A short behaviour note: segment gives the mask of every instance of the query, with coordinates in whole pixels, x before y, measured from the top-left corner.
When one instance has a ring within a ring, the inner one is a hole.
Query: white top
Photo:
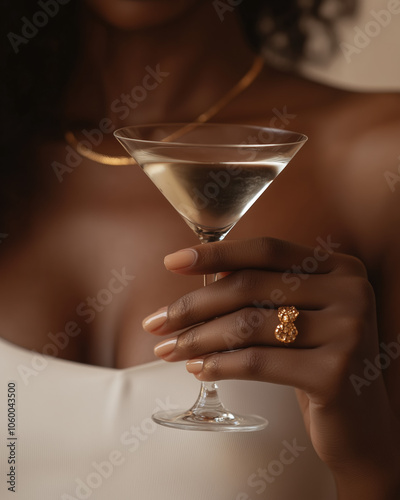
[[[259,382],[228,381],[220,383],[222,399],[228,408],[243,413],[257,413],[269,419],[269,426],[264,431],[245,433],[221,433],[177,430],[156,425],[150,417],[155,409],[169,407],[190,407],[197,397],[199,382],[185,370],[183,363],[171,364],[159,361],[123,370],[95,367],[39,355],[0,339],[0,464],[0,497],[22,500],[72,500],[92,498],[96,500],[300,500],[335,500],[335,489],[329,471],[316,456],[305,432],[293,389]],[[6,490],[13,487],[11,474],[15,474],[16,496]],[[16,415],[15,434],[13,425],[13,407]]]

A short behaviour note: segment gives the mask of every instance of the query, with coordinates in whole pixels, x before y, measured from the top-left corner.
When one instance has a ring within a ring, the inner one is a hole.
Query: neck
[[[250,67],[253,57],[236,16],[232,13],[221,22],[211,2],[201,2],[184,15],[162,26],[128,32],[119,30],[107,25],[88,12],[83,13],[83,31],[86,35],[76,70],[70,85],[66,106],[67,120],[97,123],[103,118],[110,118],[116,127],[140,123],[171,121],[190,121],[203,112],[228,91]]]

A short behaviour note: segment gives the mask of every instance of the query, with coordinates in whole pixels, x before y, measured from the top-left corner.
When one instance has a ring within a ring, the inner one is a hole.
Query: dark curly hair
[[[29,146],[29,139],[33,145],[37,136],[57,133],[60,129],[60,105],[65,87],[74,65],[79,44],[79,31],[77,23],[79,3],[75,0],[33,2],[29,0],[1,0],[2,13],[0,46],[1,50],[0,73],[1,124],[0,145],[1,156],[0,171],[0,233],[7,233],[16,222],[24,221],[29,210],[28,201],[38,192],[35,157]],[[293,64],[306,54],[310,28],[317,23],[323,27],[330,42],[330,50],[334,48],[334,25],[337,18],[353,12],[356,0],[242,0],[239,7],[245,30],[253,46],[266,52],[273,52]],[[59,7],[57,13],[46,24],[40,17],[36,20],[44,25],[29,40],[18,38],[23,18],[32,19],[44,4],[51,4]]]
[[[337,48],[335,29],[337,21],[341,18],[351,16],[356,13],[358,0],[244,0],[241,6],[241,13],[248,36],[255,47],[287,66],[295,67],[302,59],[307,58],[322,61],[327,61]],[[315,49],[310,43],[315,32],[323,36],[325,44],[319,40],[319,49]]]

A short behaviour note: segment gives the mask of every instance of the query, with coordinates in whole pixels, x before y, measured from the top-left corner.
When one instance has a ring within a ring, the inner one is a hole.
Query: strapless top
[[[171,364],[159,361],[121,370],[86,365],[40,355],[0,339],[0,366],[1,380],[0,403],[1,470],[0,481],[0,498],[15,498],[22,500],[186,500],[332,500],[336,498],[335,487],[329,470],[317,457],[306,434],[292,388],[257,382],[225,381],[219,384],[222,399],[228,408],[241,413],[259,414],[268,419],[269,424],[263,431],[242,433],[222,433],[178,430],[155,425],[150,416],[156,409],[189,408],[197,397],[199,382],[186,371],[183,363]]]

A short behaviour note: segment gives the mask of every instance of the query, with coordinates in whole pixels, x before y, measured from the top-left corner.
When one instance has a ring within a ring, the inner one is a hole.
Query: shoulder
[[[384,249],[380,247],[393,231],[393,225],[400,216],[400,95],[392,93],[362,93],[333,88],[293,74],[285,73],[266,67],[254,85],[239,97],[226,116],[226,120],[238,120],[259,125],[291,129],[304,133],[309,137],[309,141],[295,161],[299,173],[304,179],[305,189],[313,190],[318,199],[327,206],[336,226],[343,228],[343,237],[348,239],[350,248],[360,249],[360,255],[365,262],[372,262]],[[277,125],[277,115],[281,120]]]
[[[400,98],[394,94],[362,94],[351,97],[337,108],[337,119],[332,120],[332,128],[324,141],[326,148],[326,164],[325,181],[329,183],[337,212],[342,216],[355,239],[355,246],[365,252],[365,261],[380,258],[385,252],[385,242],[394,235],[394,227],[398,227],[400,214]]]
[[[398,167],[400,152],[400,98],[393,94],[377,94],[375,95],[362,95],[341,103],[338,112],[338,116],[333,122],[337,129],[337,135],[330,138],[331,148],[339,148],[338,157],[343,165],[342,170],[350,185],[354,187],[354,181],[357,181],[357,190],[370,187],[377,193],[380,187],[389,187],[381,193],[384,195],[393,190],[393,186],[387,183],[388,176],[385,174],[391,171],[395,173]]]

